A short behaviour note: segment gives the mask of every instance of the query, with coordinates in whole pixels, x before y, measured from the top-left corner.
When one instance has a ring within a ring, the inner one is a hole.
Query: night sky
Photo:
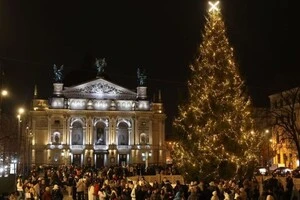
[[[136,68],[145,68],[148,76],[149,99],[153,93],[161,90],[169,125],[176,114],[178,102],[183,99],[189,72],[189,65],[195,57],[201,38],[207,6],[207,1],[180,0],[166,1],[84,1],[41,1],[15,1],[0,1],[0,63],[5,72],[4,83],[9,88],[11,95],[9,99],[5,99],[4,106],[9,103],[15,106],[27,104],[32,99],[34,86],[36,83],[40,98],[48,98],[52,94],[53,64],[64,65],[64,72],[69,84],[75,81],[80,82],[84,73],[92,74],[94,69],[92,63],[97,58],[105,58],[107,62],[106,73],[112,81],[129,89],[136,89]],[[235,51],[236,60],[255,106],[263,106],[268,105],[268,95],[297,86],[300,84],[298,60],[296,60],[297,44],[294,40],[298,32],[288,33],[288,27],[292,17],[288,13],[288,1],[230,0],[222,0],[221,7],[229,39]]]

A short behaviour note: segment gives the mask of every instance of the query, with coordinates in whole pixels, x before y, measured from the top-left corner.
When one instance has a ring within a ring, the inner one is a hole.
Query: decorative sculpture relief
[[[110,94],[108,93],[113,94],[120,94],[124,93],[123,91],[119,90],[112,86],[108,84],[98,83],[98,84],[87,86],[88,87],[78,89],[78,92],[91,93],[95,93]]]

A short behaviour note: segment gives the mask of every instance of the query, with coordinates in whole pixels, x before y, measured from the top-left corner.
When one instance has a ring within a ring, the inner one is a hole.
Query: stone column
[[[115,117],[111,117],[110,119],[110,123],[109,128],[110,126],[109,140],[109,144],[116,144],[116,119]]]
[[[142,99],[143,100],[147,98],[147,87],[142,86],[138,86],[140,87],[137,87],[137,99]]]
[[[63,87],[63,83],[53,83],[53,94],[56,96],[61,96],[62,94]]]

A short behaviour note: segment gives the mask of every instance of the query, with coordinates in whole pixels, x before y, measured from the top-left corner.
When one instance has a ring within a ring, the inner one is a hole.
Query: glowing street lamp
[[[21,116],[25,111],[25,109],[21,107],[21,108],[18,109],[18,116]]]
[[[24,114],[25,111],[25,109],[21,107],[21,108],[18,109],[18,115],[17,114],[18,122],[19,122],[18,127],[20,129],[21,116],[22,116],[22,114]],[[20,131],[20,130],[19,130]]]
[[[6,90],[2,90],[1,92],[1,96],[7,96],[8,95],[8,91]]]

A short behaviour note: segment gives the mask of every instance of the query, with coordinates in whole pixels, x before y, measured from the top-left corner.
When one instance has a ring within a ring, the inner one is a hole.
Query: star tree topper
[[[208,2],[210,6],[209,12],[218,12],[219,11],[219,7],[218,6],[220,2],[218,1],[217,1],[214,3],[213,3],[210,1]]]

